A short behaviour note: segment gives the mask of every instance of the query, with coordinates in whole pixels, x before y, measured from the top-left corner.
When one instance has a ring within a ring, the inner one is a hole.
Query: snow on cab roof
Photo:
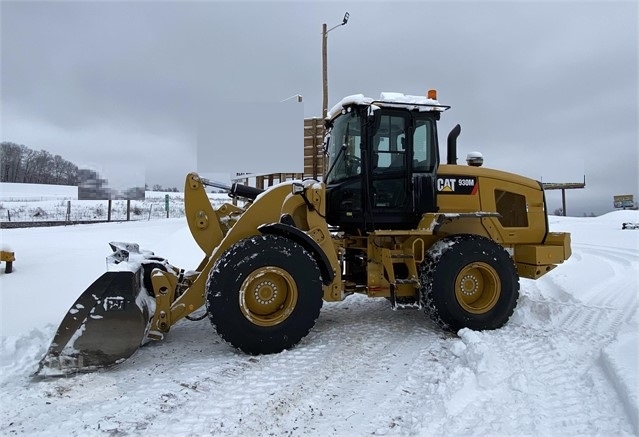
[[[406,95],[406,94],[394,92],[382,92],[378,100],[359,94],[350,95],[345,97],[337,104],[331,108],[327,115],[327,119],[332,119],[338,115],[347,105],[370,105],[375,109],[382,106],[397,106],[408,107],[422,111],[443,111],[449,108],[449,106],[441,105],[438,100],[432,99],[425,96]]]

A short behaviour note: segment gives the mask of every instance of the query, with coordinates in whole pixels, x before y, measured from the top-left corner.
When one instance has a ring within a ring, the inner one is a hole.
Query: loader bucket
[[[140,298],[139,272],[121,271],[119,272],[106,272],[82,293],[64,318],[55,335],[47,353],[41,361],[36,375],[41,376],[65,375],[108,367],[123,361],[134,353],[143,342],[150,317],[150,312],[145,300]]]
[[[154,308],[154,301],[140,284],[143,269],[139,267],[134,270],[108,271],[91,284],[79,297],[63,319],[46,354],[39,363],[39,367],[33,376],[62,376],[76,373],[93,371],[120,363],[132,355],[145,340],[148,327]],[[124,258],[128,262],[128,251],[120,251],[115,247],[116,252],[108,258]]]

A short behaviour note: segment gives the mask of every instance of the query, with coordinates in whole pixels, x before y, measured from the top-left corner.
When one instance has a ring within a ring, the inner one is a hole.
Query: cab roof
[[[450,108],[450,106],[442,105],[437,100],[422,96],[406,95],[402,93],[392,92],[382,92],[378,100],[359,94],[350,95],[345,97],[337,104],[331,108],[327,115],[327,120],[331,120],[341,113],[347,107],[352,105],[369,106],[374,110],[383,107],[398,107],[410,110],[442,112]]]

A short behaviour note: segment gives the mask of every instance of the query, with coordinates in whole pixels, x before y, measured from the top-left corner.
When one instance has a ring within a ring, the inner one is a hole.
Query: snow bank
[[[26,375],[32,375],[37,369],[38,363],[47,350],[56,329],[53,325],[48,325],[42,329],[33,329],[28,332],[21,335],[11,336],[0,336],[0,365],[1,373],[0,385],[4,386],[8,382],[17,378],[22,378]]]

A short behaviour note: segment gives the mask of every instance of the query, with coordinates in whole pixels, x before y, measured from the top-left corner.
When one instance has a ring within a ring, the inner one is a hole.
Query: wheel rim
[[[465,311],[475,314],[482,314],[487,312],[494,308],[501,294],[501,286],[498,275],[494,268],[487,264],[482,262],[477,262],[466,266],[458,273],[455,283],[455,294],[458,302]]]
[[[245,279],[240,290],[239,299],[240,307],[245,317],[254,324],[261,326],[274,326],[288,318],[297,304],[298,296],[298,290],[295,282],[290,274],[281,268],[269,266],[260,268],[254,271]]]

